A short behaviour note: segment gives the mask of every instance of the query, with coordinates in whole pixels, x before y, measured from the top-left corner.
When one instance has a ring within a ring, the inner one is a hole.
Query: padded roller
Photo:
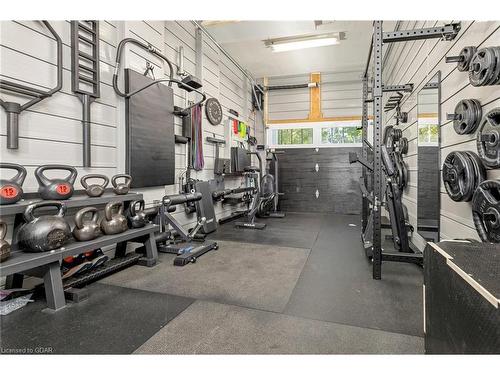
[[[166,196],[163,197],[163,203],[164,205],[173,206],[190,202],[193,202],[201,200],[202,196],[202,194],[198,192],[194,192],[196,193],[181,194]]]

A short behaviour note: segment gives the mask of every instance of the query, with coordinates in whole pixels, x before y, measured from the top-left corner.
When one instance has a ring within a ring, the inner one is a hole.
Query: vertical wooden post
[[[321,73],[317,72],[315,73],[311,73],[310,78],[310,83],[317,83],[319,87],[314,87],[310,88],[310,107],[309,120],[316,120],[320,121],[322,119],[321,106],[321,90],[319,86],[321,79]]]

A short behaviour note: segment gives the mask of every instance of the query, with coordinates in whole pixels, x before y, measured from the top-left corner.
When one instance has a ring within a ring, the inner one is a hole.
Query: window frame
[[[361,128],[361,120],[350,120],[348,121],[316,122],[302,122],[294,123],[272,124],[266,124],[266,142],[268,147],[275,148],[321,148],[352,147],[361,147],[363,142],[355,143],[338,143],[334,144],[328,143],[322,143],[322,130],[326,128],[344,127],[350,127]],[[274,130],[297,129],[299,128],[306,129],[313,129],[313,140],[312,144],[274,144],[272,141],[272,133]]]

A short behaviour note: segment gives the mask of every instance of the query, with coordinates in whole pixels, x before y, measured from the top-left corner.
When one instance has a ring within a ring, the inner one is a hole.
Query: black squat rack
[[[415,263],[407,254],[400,256],[396,253],[382,253],[381,217],[382,197],[384,193],[384,174],[382,168],[382,150],[383,142],[382,131],[383,93],[390,91],[409,91],[411,84],[407,84],[395,86],[385,86],[382,79],[383,61],[383,48],[384,44],[417,40],[438,38],[447,41],[453,40],[460,30],[460,23],[456,23],[435,27],[387,32],[383,31],[383,21],[373,21],[373,36],[363,77],[362,120],[363,158],[367,157],[370,145],[367,138],[368,130],[368,110],[367,103],[373,103],[373,214],[371,215],[373,228],[373,237],[372,241],[373,251],[373,279],[381,280],[382,274],[382,261],[389,261],[406,262]],[[362,208],[362,230],[366,228],[368,218],[369,202],[364,196]],[[369,87],[369,72],[370,63],[372,62],[371,91]],[[363,177],[367,180],[368,172],[363,166]],[[373,98],[367,98],[370,91]]]

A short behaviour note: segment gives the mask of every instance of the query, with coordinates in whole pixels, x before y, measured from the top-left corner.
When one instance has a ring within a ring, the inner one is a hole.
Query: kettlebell
[[[85,207],[77,212],[75,216],[75,227],[73,230],[73,236],[79,241],[89,241],[95,239],[101,235],[101,231],[99,223],[99,216],[97,208],[93,207]],[[91,212],[91,216],[90,220],[85,220],[85,215]]]
[[[147,222],[147,218],[145,210],[145,204],[144,200],[138,200],[131,202],[127,212],[127,220],[130,228],[140,228],[145,226]]]
[[[26,169],[22,166],[17,164],[11,163],[0,163],[0,168],[5,169],[10,169],[15,170],[18,172],[15,176],[10,179],[0,179],[0,205],[17,203],[22,197],[23,193],[22,185],[25,179],[27,174]]]
[[[0,262],[1,262],[7,259],[10,255],[11,246],[10,245],[5,239],[6,233],[7,235],[7,223],[6,223],[2,220],[0,220]]]
[[[64,218],[66,207],[64,203],[56,201],[41,201],[28,205],[24,213],[24,218],[26,223],[22,225],[18,232],[17,237],[19,246],[23,251],[30,252],[40,252],[49,251],[60,247],[66,243],[71,237],[71,228]],[[33,214],[35,210],[43,207],[57,207],[59,212],[55,215],[47,215],[36,217]]]
[[[126,174],[118,174],[114,176],[113,176],[111,180],[111,182],[113,186],[113,191],[118,195],[124,195],[128,193],[130,189],[131,181],[132,183],[132,178],[130,175]],[[117,183],[117,179],[119,179],[120,178],[124,178],[124,182],[122,183]]]
[[[90,174],[83,176],[80,180],[82,186],[84,187],[85,191],[89,197],[97,197],[101,196],[104,192],[109,182],[109,178],[107,176],[99,174]],[[89,185],[86,181],[89,179],[102,179],[103,181],[102,185],[97,184],[93,184]]]
[[[73,195],[74,189],[73,185],[77,176],[77,171],[74,167],[66,165],[45,165],[38,167],[35,171],[35,176],[39,184],[39,188],[38,191],[42,199],[51,200],[63,200],[68,199]],[[63,179],[59,178],[51,179],[47,178],[43,173],[47,170],[65,170],[70,172],[69,176]]]
[[[101,229],[105,234],[110,235],[121,233],[128,229],[126,217],[123,214],[124,207],[123,206],[123,202],[113,201],[107,203],[104,210],[105,217],[101,220]]]

